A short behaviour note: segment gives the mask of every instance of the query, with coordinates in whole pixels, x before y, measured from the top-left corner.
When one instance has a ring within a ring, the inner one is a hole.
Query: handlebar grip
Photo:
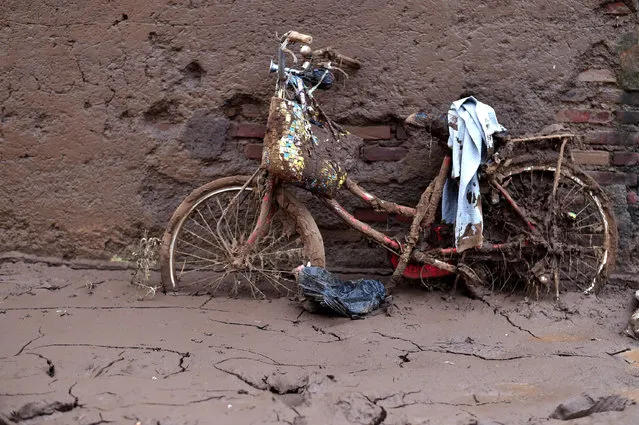
[[[313,37],[309,35],[304,34],[294,31],[290,31],[285,34],[284,33],[283,39],[287,39],[291,42],[297,42],[307,44],[311,44],[313,40]]]

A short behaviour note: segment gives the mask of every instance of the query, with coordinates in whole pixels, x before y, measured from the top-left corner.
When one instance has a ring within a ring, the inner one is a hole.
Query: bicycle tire
[[[213,294],[226,290],[236,296],[250,294],[254,297],[288,294],[295,289],[294,277],[289,271],[295,267],[309,262],[313,265],[324,267],[325,261],[323,241],[313,217],[304,206],[283,188],[279,188],[274,200],[275,212],[267,233],[260,239],[240,268],[233,261],[233,255],[253,228],[259,209],[261,199],[253,182],[242,190],[250,177],[244,176],[232,176],[215,180],[192,191],[176,209],[165,231],[160,251],[160,269],[164,290],[174,290],[189,288],[193,293],[206,292]],[[222,223],[218,228],[216,218]]]
[[[531,219],[544,240],[552,247],[554,253],[550,255],[527,249],[523,242],[530,234],[530,230],[503,196],[495,193],[483,195],[485,241],[493,244],[523,241],[519,252],[499,252],[501,259],[493,260],[493,264],[482,270],[483,275],[488,270],[493,283],[499,282],[501,287],[514,286],[523,282],[526,288],[545,289],[550,292],[579,290],[586,292],[597,292],[604,286],[615,264],[618,235],[614,215],[608,198],[599,185],[589,176],[577,167],[569,163],[562,164],[555,200],[548,226],[544,222],[544,212],[539,207],[550,202],[556,167],[555,163],[537,164],[524,163],[498,169],[498,181],[507,191],[524,214]],[[560,288],[554,288],[554,272],[549,274],[548,269],[557,271]]]

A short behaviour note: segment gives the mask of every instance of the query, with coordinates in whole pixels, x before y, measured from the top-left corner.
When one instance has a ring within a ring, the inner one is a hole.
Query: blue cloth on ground
[[[385,286],[377,280],[365,279],[344,282],[323,268],[309,266],[301,268],[298,277],[298,284],[303,295],[317,303],[322,307],[328,308],[342,315],[353,318],[365,315],[377,309],[386,298]]]
[[[449,134],[448,145],[452,150],[452,162],[451,175],[446,181],[443,192],[442,207],[442,220],[447,223],[455,223],[455,245],[459,252],[483,244],[483,223],[481,205],[479,181],[477,173],[480,165],[486,161],[493,148],[493,133],[507,130],[499,124],[493,108],[486,104],[479,102],[472,96],[455,101],[451,106],[448,113]]]

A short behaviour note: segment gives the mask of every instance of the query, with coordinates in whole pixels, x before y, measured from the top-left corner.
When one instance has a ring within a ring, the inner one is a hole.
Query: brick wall
[[[556,121],[582,136],[583,147],[572,152],[574,161],[586,169],[608,193],[614,204],[620,235],[619,254],[621,269],[628,268],[637,254],[639,224],[638,183],[639,161],[639,46],[636,34],[627,34],[618,46],[603,40],[583,57],[571,87],[567,87],[562,94],[563,106],[556,112]],[[600,1],[599,12],[604,15],[605,22],[614,26],[619,19],[637,13],[636,1],[615,2]]]
[[[318,3],[281,1],[261,2],[113,1],[107,9],[100,2],[63,0],[33,8],[29,2],[0,2],[0,14],[6,29],[0,36],[5,51],[0,62],[0,226],[0,250],[67,257],[107,258],[125,253],[147,229],[152,234],[161,233],[175,208],[193,188],[224,175],[252,174],[260,156],[261,140],[274,81],[267,69],[275,46],[274,34],[294,29],[313,34],[315,47],[333,46],[345,54],[362,59],[363,67],[329,92],[318,94],[328,114],[364,137],[352,177],[368,190],[394,201],[413,205],[438,167],[444,149],[424,134],[407,133],[401,125],[403,118],[419,109],[442,112],[463,93],[472,93],[495,108],[501,121],[515,136],[538,131],[555,122],[586,136],[586,142],[574,154],[608,190],[616,204],[622,244],[629,257],[638,244],[637,183],[637,114],[639,107],[636,73],[637,18],[635,1],[531,0],[488,1],[458,0],[341,2]],[[386,262],[385,252],[373,250],[309,197],[308,202],[326,239],[331,265],[353,260],[370,267]],[[345,199],[346,206],[382,230],[393,232],[407,223],[371,211],[354,200]]]

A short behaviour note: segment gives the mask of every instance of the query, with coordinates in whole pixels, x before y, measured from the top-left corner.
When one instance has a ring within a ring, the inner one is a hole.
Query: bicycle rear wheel
[[[555,199],[551,206],[551,196],[554,184],[556,165],[548,165],[524,165],[499,170],[499,182],[506,190],[516,204],[537,229],[539,236],[533,246],[526,246],[525,241],[533,239],[531,231],[504,197],[496,191],[484,198],[484,238],[492,243],[521,242],[518,249],[500,252],[502,263],[506,263],[506,267],[493,267],[491,271],[501,273],[500,280],[502,284],[523,282],[527,287],[540,287],[555,293],[555,271],[557,272],[559,291],[597,291],[605,284],[614,265],[616,255],[617,229],[613,213],[606,195],[593,179],[580,170],[563,163],[558,183]],[[538,243],[541,237],[544,246]]]
[[[165,289],[187,289],[195,293],[204,292],[213,294],[226,292],[236,296],[249,295],[262,298],[273,295],[286,295],[295,290],[296,283],[291,269],[308,262],[318,266],[324,266],[324,250],[321,236],[310,213],[290,195],[282,190],[274,203],[272,219],[265,234],[258,239],[248,252],[243,251],[245,243],[255,226],[260,211],[261,197],[254,184],[244,187],[249,178],[242,176],[234,176],[213,181],[193,191],[175,211],[164,234],[160,256],[162,281]]]

